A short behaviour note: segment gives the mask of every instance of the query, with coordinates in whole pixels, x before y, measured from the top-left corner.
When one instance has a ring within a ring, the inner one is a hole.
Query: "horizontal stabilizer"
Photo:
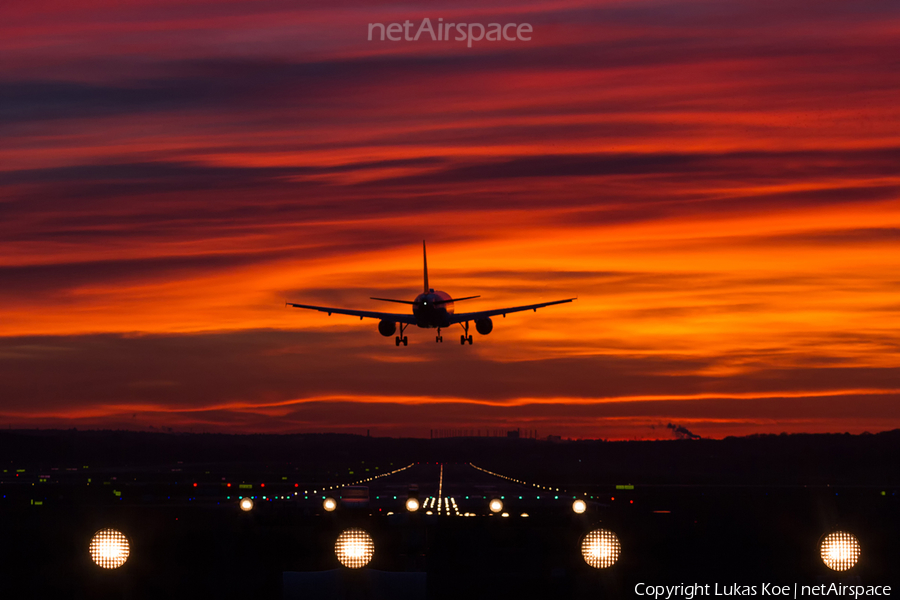
[[[381,301],[392,302],[413,305],[414,303],[415,302],[405,300],[391,299],[382,298],[370,297],[370,299]]]
[[[466,297],[460,298],[454,298],[446,300],[438,300],[433,303],[435,304],[442,304],[450,302],[456,302],[477,298],[481,297],[477,295],[475,296]]]

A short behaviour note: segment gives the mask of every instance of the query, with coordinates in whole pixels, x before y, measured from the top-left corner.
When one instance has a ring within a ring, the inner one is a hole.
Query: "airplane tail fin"
[[[429,285],[427,265],[427,259],[425,242],[423,239],[423,262],[424,284],[424,292],[427,293],[429,292]]]

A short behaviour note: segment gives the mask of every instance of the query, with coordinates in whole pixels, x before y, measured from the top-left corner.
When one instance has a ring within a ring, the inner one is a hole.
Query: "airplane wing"
[[[461,313],[450,315],[450,323],[453,324],[476,320],[498,315],[505,315],[509,313],[531,310],[536,310],[543,307],[570,302],[577,298],[566,299],[530,305],[466,313]]]
[[[401,314],[367,311],[353,310],[325,307],[306,305],[291,303],[286,303],[287,306],[298,308],[314,310],[328,313],[329,317],[332,313],[337,314],[355,316],[362,318],[370,318],[399,323],[415,324],[416,320],[413,314]]]

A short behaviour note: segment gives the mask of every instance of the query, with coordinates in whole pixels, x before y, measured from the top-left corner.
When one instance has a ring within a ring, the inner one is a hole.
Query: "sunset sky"
[[[896,0],[822,1],[418,2],[414,3],[180,0],[33,0],[0,6],[0,426],[239,432],[347,432],[428,437],[430,428],[523,429],[577,438],[648,439],[673,437],[670,422],[704,437],[789,432],[873,432],[900,427],[900,8]],[[368,297],[413,298],[421,289],[421,240],[428,240],[431,286],[456,296],[481,295],[456,310],[478,310],[578,296],[577,302],[494,319],[494,332],[462,347],[457,325],[436,345],[433,330],[408,329],[408,348],[378,334],[377,321],[285,308],[285,301],[370,310],[405,310]],[[368,41],[368,23],[419,22],[425,17],[457,23],[530,23],[532,41]]]

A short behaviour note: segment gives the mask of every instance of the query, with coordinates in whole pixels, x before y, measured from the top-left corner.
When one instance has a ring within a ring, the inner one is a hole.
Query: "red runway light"
[[[194,484],[193,482],[193,487],[197,487],[198,484],[195,482]]]
[[[261,487],[265,487],[265,484],[263,483],[262,482]]]
[[[231,483],[227,483],[227,487],[231,487]]]

